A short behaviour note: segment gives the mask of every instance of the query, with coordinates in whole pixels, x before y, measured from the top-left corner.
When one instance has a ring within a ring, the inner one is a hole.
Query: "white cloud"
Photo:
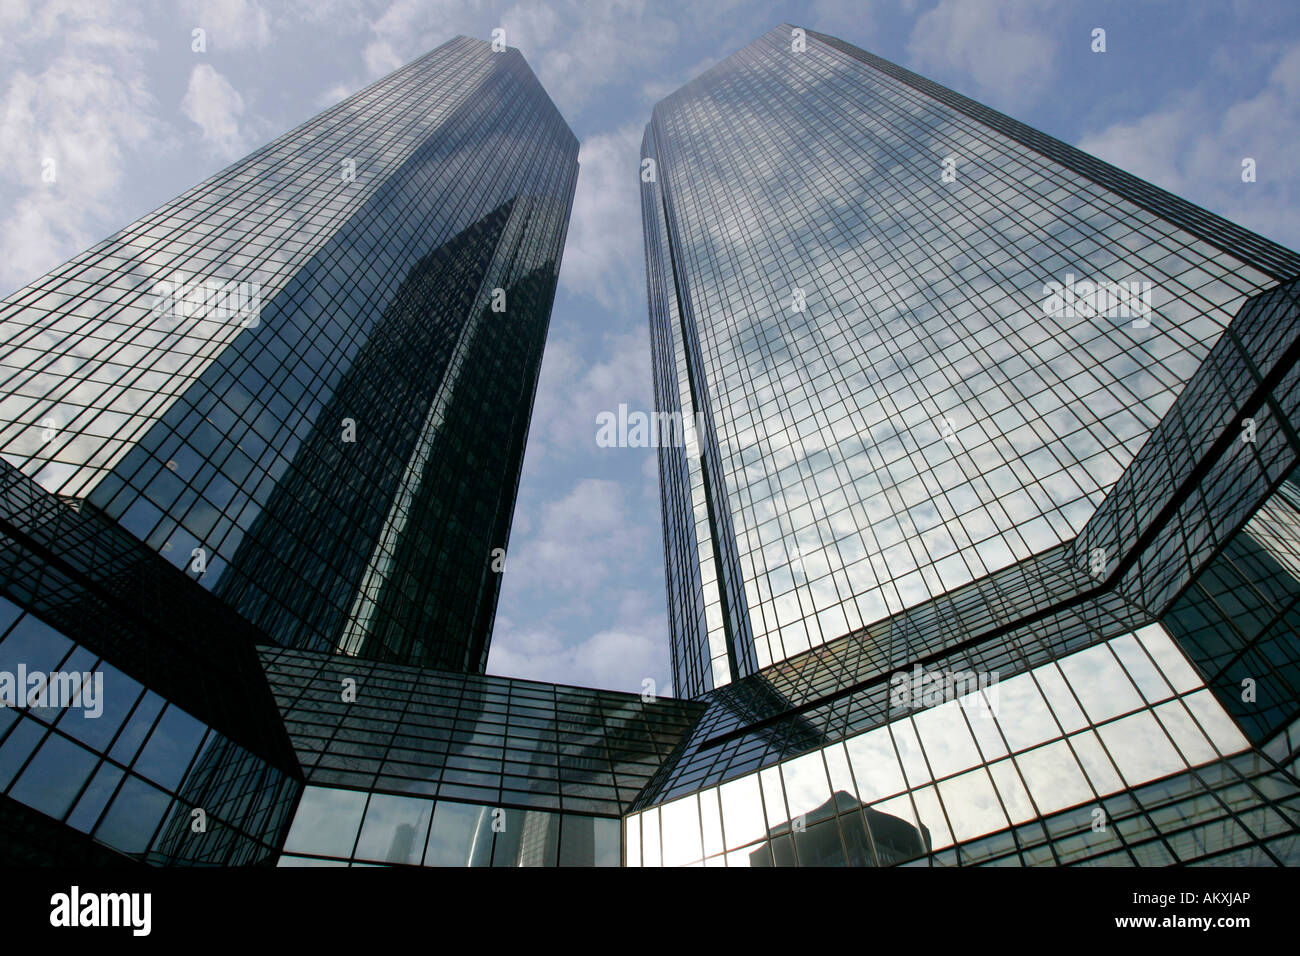
[[[563,114],[572,120],[598,91],[622,82],[632,73],[658,64],[672,51],[680,39],[676,19],[660,13],[660,6],[641,0],[613,0],[600,4],[566,0],[550,5],[516,4],[500,17],[507,43],[520,49]]]
[[[1051,87],[1057,58],[1057,40],[1042,24],[1043,17],[1052,15],[1052,7],[1030,0],[943,0],[916,21],[906,49],[920,72],[932,71],[945,77],[961,71],[970,74],[976,85],[975,98],[990,97],[1003,107],[1027,103]]]
[[[490,674],[640,693],[643,679],[654,680],[656,694],[670,696],[672,691],[667,663],[668,633],[661,614],[657,619],[658,628],[648,624],[603,629],[578,643],[567,643],[552,632],[541,630],[516,631],[498,627],[492,643],[488,670]]]
[[[572,292],[591,296],[605,308],[626,311],[643,301],[635,294],[644,284],[635,280],[644,274],[641,232],[639,170],[643,125],[637,122],[613,132],[586,137],[579,150],[580,171],[559,280]]]
[[[28,282],[101,237],[117,219],[112,205],[135,149],[165,143],[169,136],[146,85],[141,63],[156,47],[144,36],[134,7],[86,6],[50,1],[33,7],[9,3],[0,9],[0,46],[11,52],[0,80],[5,90],[0,101],[0,162],[12,175],[0,187],[0,197],[8,211],[0,223],[0,294]],[[55,182],[41,180],[46,159],[54,160]],[[41,65],[30,68],[24,65],[28,57]]]
[[[657,598],[662,586],[662,569],[652,556],[649,529],[657,526],[657,503],[629,494],[620,482],[587,478],[579,480],[564,494],[535,509],[526,529],[516,524],[507,564],[501,606],[494,631],[489,673],[617,689],[640,691],[643,678],[655,679],[659,693],[668,693],[668,634],[663,605]],[[648,508],[653,521],[639,520],[632,508]]]
[[[501,26],[505,31],[505,41],[508,46],[520,47],[522,43],[531,48],[541,48],[553,43],[558,33],[567,29],[567,25],[563,24],[554,7],[549,4],[517,4],[505,12],[501,18]]]
[[[644,523],[633,519],[621,483],[608,480],[587,478],[578,481],[568,493],[543,505],[532,534],[512,542],[507,562],[507,572],[544,587],[547,591],[578,595],[584,592],[595,593],[608,582],[615,581],[640,559],[638,552],[645,544]]]
[[[529,455],[545,456],[552,454],[653,455],[651,450],[622,448],[602,449],[595,445],[597,414],[606,411],[616,411],[621,402],[633,409],[648,410],[652,397],[648,331],[639,320],[636,327],[605,336],[598,352],[584,356],[574,341],[553,336],[546,349],[530,433]]]
[[[180,104],[182,113],[201,128],[203,140],[211,146],[216,153],[224,158],[233,159],[245,153],[248,147],[247,138],[240,130],[240,119],[245,110],[243,98],[225,78],[209,64],[202,63],[193,67],[186,92]]]
[[[562,625],[529,623],[527,627],[518,627],[504,615],[498,615],[488,666],[488,673],[640,693],[645,679],[653,680],[655,693],[665,696],[672,694],[668,630],[662,603],[643,588],[629,586],[610,595],[609,611],[596,630],[576,641],[571,622]],[[658,588],[658,579],[640,583]]]
[[[651,109],[660,101],[709,70],[724,58],[714,55],[710,55],[693,66],[668,76],[656,76],[643,83],[641,91],[644,102],[644,111],[645,121],[649,122]]]
[[[1223,105],[1222,86],[1211,77],[1199,88],[1184,93],[1160,108],[1135,119],[1119,122],[1082,138],[1079,148],[1272,239],[1294,247],[1300,246],[1300,231],[1293,212],[1300,200],[1300,190],[1295,181],[1295,143],[1300,140],[1300,42],[1283,49],[1263,86],[1252,95]],[[1241,182],[1241,162],[1246,156],[1256,160],[1257,182]]]
[[[269,13],[255,0],[191,0],[185,4],[186,13],[194,19],[191,28],[200,27],[207,32],[207,48],[210,53],[234,50],[259,49],[266,47],[271,41],[271,27]]]
[[[336,83],[319,95],[315,101],[315,105],[322,110],[333,106],[354,93],[358,89],[342,83]]]
[[[325,30],[350,36],[368,29],[370,24],[369,16],[374,4],[369,0],[275,0],[274,7],[276,24],[308,24],[315,30]]]
[[[374,39],[365,46],[363,58],[371,79],[384,75],[449,40],[457,34],[476,35],[475,24],[481,3],[452,0],[395,0],[368,26]],[[486,34],[479,39],[489,39]]]
[[[861,0],[816,0],[808,7],[808,23],[814,30],[842,38],[847,40],[851,37],[871,37],[877,30],[875,19],[871,6]]]
[[[405,61],[398,54],[390,43],[384,40],[376,40],[366,45],[363,52],[363,59],[367,72],[372,76],[377,77],[387,75],[402,66]]]

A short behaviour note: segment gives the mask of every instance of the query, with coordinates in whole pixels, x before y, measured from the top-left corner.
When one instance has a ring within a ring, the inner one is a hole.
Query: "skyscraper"
[[[577,170],[575,139],[519,54],[461,37],[395,72],[241,160],[6,299],[0,315],[5,343],[0,456],[46,491],[117,523],[282,644],[482,672],[500,578],[490,554],[504,548]]]
[[[9,859],[214,864],[272,863],[291,834],[299,859],[329,858],[346,825],[328,818],[331,805],[367,815],[357,858],[421,863],[429,828],[464,862],[618,862],[621,814],[699,707],[689,702],[650,709],[640,698],[483,677],[502,564],[577,173],[577,141],[518,52],[460,36],[283,135],[0,303],[0,695],[0,841]],[[324,690],[310,675],[338,675]],[[328,846],[312,840],[324,819]]]
[[[1156,863],[1297,863],[1300,662],[1296,403],[1300,256],[1016,121],[837,39],[783,24],[658,103],[644,134],[640,181],[657,413],[700,422],[695,441],[659,446],[674,687],[709,708],[626,820],[629,864]]]

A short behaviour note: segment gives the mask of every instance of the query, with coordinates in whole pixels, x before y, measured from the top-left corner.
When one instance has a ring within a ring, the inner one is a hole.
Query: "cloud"
[[[535,48],[540,48],[552,44],[558,35],[565,27],[552,4],[533,4],[518,4],[506,11],[501,18],[501,26],[506,31],[505,38],[506,45],[518,47],[521,42]]]
[[[275,22],[310,25],[315,30],[326,30],[353,38],[358,32],[369,29],[370,23],[369,14],[374,5],[367,0],[281,0],[274,0]]]
[[[534,530],[522,540],[512,542],[506,570],[546,592],[573,595],[597,591],[608,582],[619,580],[624,573],[636,566],[637,552],[645,543],[644,522],[634,520],[626,501],[624,487],[616,481],[585,478],[578,481],[566,494],[543,504]]]
[[[1082,138],[1079,148],[1257,232],[1293,247],[1300,245],[1300,230],[1292,213],[1300,201],[1300,189],[1294,180],[1294,148],[1300,137],[1300,42],[1283,48],[1260,90],[1233,102],[1222,102],[1223,85],[1210,76],[1201,87],[1181,94],[1158,109],[1133,119],[1118,122]],[[1257,182],[1243,183],[1241,162],[1246,156],[1256,161]]]
[[[645,121],[649,122],[651,109],[659,102],[692,80],[706,72],[721,61],[722,57],[711,54],[694,65],[667,77],[654,77],[645,81],[642,86],[642,95],[645,102]]]
[[[103,236],[116,217],[109,201],[115,198],[134,151],[146,145],[157,147],[168,139],[167,127],[157,117],[157,103],[147,88],[141,64],[156,45],[144,37],[135,9],[50,2],[32,8],[9,4],[0,9],[0,44],[9,52],[0,101],[0,163],[11,173],[0,186],[0,200],[9,211],[0,224],[0,294],[23,285]],[[24,60],[43,50],[39,68],[25,68]],[[42,181],[46,160],[53,160],[54,182]]]
[[[844,38],[852,36],[861,37],[872,37],[878,30],[871,6],[859,0],[813,0],[808,9],[808,24],[816,31]]]
[[[630,495],[624,483],[583,477],[564,493],[535,509],[527,528],[517,525],[506,565],[506,577],[493,637],[489,673],[640,692],[642,679],[653,678],[660,694],[669,694],[668,633],[662,601],[662,567],[653,555],[650,529],[657,526],[657,502]],[[652,521],[640,520],[633,508],[648,508]],[[512,615],[528,616],[517,624]]]
[[[567,0],[550,5],[517,4],[501,16],[507,43],[520,49],[563,114],[572,120],[599,91],[624,83],[633,72],[661,63],[679,42],[679,28],[674,18],[660,13],[660,6],[636,0],[613,0],[600,4]]]
[[[615,411],[621,402],[633,409],[648,410],[653,397],[649,353],[649,333],[639,312],[636,327],[605,335],[594,355],[589,347],[585,355],[575,340],[553,336],[546,349],[530,433],[529,455],[544,456],[556,454],[581,455],[587,454],[632,456],[653,454],[650,450],[621,448],[601,449],[595,445],[597,415],[604,411]]]
[[[580,170],[559,281],[570,291],[591,296],[605,308],[626,311],[643,301],[636,294],[643,284],[635,279],[644,275],[640,221],[639,163],[643,123],[626,125],[617,131],[589,136],[581,144],[579,156]]]
[[[328,88],[316,98],[315,105],[322,110],[331,107],[352,95],[358,89],[343,83],[337,83]]]
[[[185,12],[193,18],[192,27],[201,27],[207,32],[208,52],[221,52],[233,50],[258,49],[266,47],[271,41],[271,22],[267,11],[255,0],[191,0],[185,4]]]
[[[990,97],[1003,107],[1029,103],[1051,87],[1057,59],[1057,43],[1054,35],[1041,25],[1043,16],[1052,14],[1049,6],[1029,0],[943,0],[917,20],[907,46],[915,68],[924,73],[930,71],[947,77],[965,73],[974,80],[976,97]]]
[[[573,121],[598,93],[630,82],[633,72],[658,65],[673,52],[679,40],[678,19],[661,14],[659,6],[639,0],[616,0],[598,5],[572,0],[549,3],[523,2],[511,5],[498,15],[490,3],[447,0],[394,0],[364,27],[370,38],[359,45],[369,76],[377,77],[445,42],[457,33],[489,40],[493,29],[504,28],[506,44],[519,48],[566,119]]]
[[[186,92],[180,104],[181,113],[201,128],[203,141],[209,144],[217,154],[224,158],[234,159],[247,151],[248,145],[240,127],[240,118],[245,110],[243,98],[221,74],[206,62],[193,67]]]
[[[399,56],[390,43],[384,40],[376,40],[366,45],[363,52],[363,59],[367,72],[372,76],[377,77],[386,75],[394,71],[403,65],[405,61]]]
[[[646,624],[604,629],[575,644],[565,642],[551,632],[543,630],[508,630],[500,627],[493,639],[488,670],[493,675],[522,677],[535,680],[641,693],[644,679],[654,680],[656,694],[670,696],[672,691],[667,661],[668,634],[661,614],[657,619],[658,627]]]
[[[395,0],[368,26],[373,38],[364,48],[363,58],[368,72],[372,79],[386,74],[415,58],[443,44],[457,34],[478,35],[475,26],[478,12],[483,5],[476,2],[466,3],[453,0]],[[481,35],[479,39],[488,39],[488,35]]]

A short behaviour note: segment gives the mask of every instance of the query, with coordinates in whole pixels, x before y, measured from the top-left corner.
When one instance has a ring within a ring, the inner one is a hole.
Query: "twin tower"
[[[1300,256],[969,99],[837,39],[783,24],[656,105],[644,135],[640,179],[656,413],[698,423],[694,445],[658,440],[674,699],[490,677],[484,673],[528,428],[577,178],[578,142],[519,53],[460,36],[287,133],[0,302],[0,689],[0,848],[10,862],[190,864],[626,865],[1282,864],[1300,862],[1300,487],[1291,480],[1300,449]]]

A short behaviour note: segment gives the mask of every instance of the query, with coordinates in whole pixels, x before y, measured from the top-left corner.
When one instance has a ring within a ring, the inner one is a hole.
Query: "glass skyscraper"
[[[492,550],[504,548],[577,170],[576,140],[517,51],[496,53],[482,42],[461,37],[406,66],[253,153],[4,300],[0,457],[49,493],[117,523],[282,644],[481,672],[500,579],[492,567]]]
[[[637,697],[482,677],[547,326],[578,172],[576,139],[519,53],[460,36],[311,119],[29,285],[0,303],[0,697],[0,844],[9,860],[228,865],[276,862],[289,842],[298,861],[336,857],[420,863],[426,856],[418,811],[431,811],[437,862],[619,862],[622,815],[699,708],[691,702],[648,704]],[[361,845],[341,847],[347,822],[331,822],[330,807],[366,813]]]
[[[837,39],[783,24],[658,103],[644,134],[640,175],[657,417],[699,423],[689,440],[659,444],[674,688],[708,707],[626,819],[627,864],[751,865],[1300,863],[1300,607],[1300,491],[1291,478],[1296,456],[1299,256],[1046,135]]]

